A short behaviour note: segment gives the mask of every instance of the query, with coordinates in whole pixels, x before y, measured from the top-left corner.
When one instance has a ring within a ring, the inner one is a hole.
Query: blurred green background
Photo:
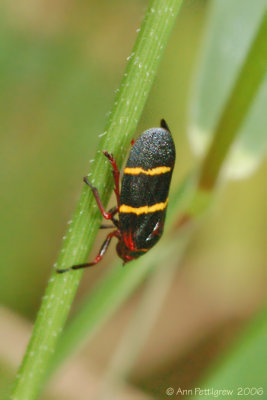
[[[114,96],[114,91],[119,84],[147,3],[143,1],[83,1],[62,0],[54,2],[24,0],[16,4],[5,0],[0,4],[0,82],[1,214],[1,241],[0,301],[2,305],[30,321],[34,321],[52,266],[56,258],[65,229],[81,190],[83,176],[88,173],[98,140],[98,135],[103,131]],[[265,251],[266,226],[264,213],[266,206],[266,165],[261,165],[254,174],[243,180],[231,182],[220,189],[209,216],[194,236],[158,322],[156,332],[132,376],[132,380],[149,392],[158,393],[173,380],[181,386],[190,387],[201,375],[201,371],[232,339],[234,335],[262,304],[266,286]],[[162,117],[167,120],[176,142],[177,160],[173,186],[177,185],[196,162],[187,138],[188,105],[197,57],[210,2],[205,0],[191,0],[184,3],[139,125],[138,132],[157,125]],[[116,336],[135,300],[137,293],[86,350],[95,362],[96,370],[103,368],[116,341]],[[115,255],[113,248],[100,266],[85,275],[77,296],[77,302],[106,269]],[[104,237],[100,232],[94,248],[94,254]]]

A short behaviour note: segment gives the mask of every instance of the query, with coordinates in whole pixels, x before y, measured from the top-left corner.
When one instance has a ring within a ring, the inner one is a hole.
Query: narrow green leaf
[[[224,163],[233,143],[236,138],[243,123],[251,107],[261,85],[265,79],[267,67],[267,12],[265,12],[262,19],[257,32],[248,52],[247,57],[241,69],[228,100],[217,123],[213,140],[203,164],[199,184],[200,188],[210,189],[214,186],[216,182],[223,163]]]
[[[200,400],[204,398],[210,400],[216,398],[228,397],[233,399],[244,398],[250,399],[257,398],[265,398],[267,389],[267,371],[266,367],[267,351],[266,341],[267,329],[267,314],[265,309],[258,315],[253,320],[237,342],[232,347],[229,351],[217,365],[213,365],[210,371],[210,375],[206,382],[195,389],[195,395],[189,398]],[[220,390],[228,390],[230,391],[228,396],[218,392]]]
[[[213,0],[211,4],[211,8],[206,30],[201,57],[197,66],[197,71],[191,98],[189,134],[193,148],[197,154],[202,155],[210,144],[222,111],[234,86],[236,78],[239,74],[240,68],[246,59],[251,45],[257,32],[258,27],[266,9],[266,0],[259,0],[255,2],[248,0]],[[266,150],[265,128],[267,123],[267,115],[265,111],[267,100],[267,85],[265,80],[261,84],[245,119],[239,127],[238,138],[232,150],[224,167],[224,175],[234,179],[243,177],[255,170]],[[249,76],[247,81],[243,81],[244,88],[249,82]]]

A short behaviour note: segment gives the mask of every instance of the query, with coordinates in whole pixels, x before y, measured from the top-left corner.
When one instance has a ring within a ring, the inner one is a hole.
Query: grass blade
[[[120,166],[126,153],[149,92],[166,45],[182,0],[152,0],[147,11],[131,55],[109,119],[104,133],[101,138],[95,159],[92,165],[91,176],[91,182],[97,186],[105,206],[112,191],[110,168],[103,160],[102,150],[106,149],[114,154]],[[31,400],[36,398],[41,386],[57,343],[58,338],[63,328],[78,285],[83,272],[75,271],[62,276],[54,272],[50,280],[35,323],[33,333],[15,383],[12,396],[12,400]],[[55,267],[64,268],[79,263],[85,262],[88,256],[100,223],[100,215],[97,209],[92,194],[86,186],[83,191],[65,238]]]

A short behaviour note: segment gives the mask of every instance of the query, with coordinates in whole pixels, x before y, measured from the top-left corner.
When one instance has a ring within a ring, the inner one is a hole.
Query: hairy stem
[[[113,109],[104,132],[100,135],[101,139],[92,166],[90,174],[90,180],[98,189],[104,205],[106,205],[112,189],[112,176],[108,163],[104,158],[102,151],[107,150],[115,156],[119,166],[120,166],[126,153],[149,92],[166,45],[182,0],[151,0],[132,52],[129,59],[124,76],[116,97]],[[45,377],[59,337],[64,325],[83,271],[72,271],[62,275],[52,274],[35,323],[32,336],[15,382],[11,399],[16,400],[31,400],[36,398]],[[81,196],[65,237],[55,268],[63,269],[86,261],[98,229],[101,216],[95,205],[95,201],[89,188],[84,186]]]

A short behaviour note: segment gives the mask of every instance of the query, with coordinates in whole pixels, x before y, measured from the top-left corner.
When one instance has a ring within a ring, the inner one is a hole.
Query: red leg
[[[113,174],[115,185],[114,191],[117,199],[117,204],[119,208],[120,198],[120,189],[119,185],[120,177],[120,172],[118,168],[115,160],[113,156],[106,151],[103,151],[103,153],[108,159],[112,166],[113,170],[112,172]]]
[[[102,245],[98,254],[92,262],[82,264],[74,265],[71,267],[64,269],[57,270],[57,273],[63,273],[71,270],[75,270],[85,268],[96,265],[97,264],[101,261],[108,248],[111,241],[112,237],[115,237],[120,238],[120,232],[117,230],[114,231],[108,234],[103,244]]]
[[[90,187],[92,191],[99,208],[103,217],[108,220],[112,220],[113,216],[118,212],[117,208],[114,208],[110,211],[112,212],[106,212],[102,204],[97,188],[92,185],[89,181],[87,177],[84,177],[84,182]]]
[[[102,224],[100,227],[100,229],[106,229],[111,228],[113,229],[115,225],[118,229],[119,227],[119,221],[113,217],[118,211],[117,207],[115,207],[111,208],[108,212],[110,214],[112,214],[111,222],[112,220],[113,224],[114,225],[110,225]]]

